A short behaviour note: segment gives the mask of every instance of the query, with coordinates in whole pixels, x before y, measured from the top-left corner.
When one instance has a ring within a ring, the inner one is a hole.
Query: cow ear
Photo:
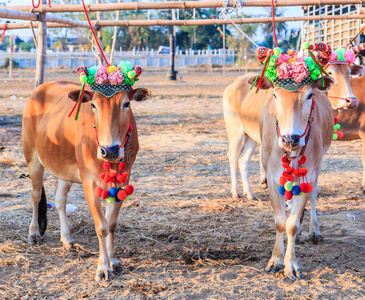
[[[273,88],[273,85],[271,81],[265,77],[263,77],[261,84],[260,89],[265,90],[269,90],[267,89]],[[257,76],[253,76],[249,78],[247,82],[251,85],[254,83]],[[257,87],[258,85],[258,81],[260,80],[257,80],[254,86]]]
[[[143,88],[138,88],[134,90],[132,95],[131,100],[140,101],[144,101],[151,97],[152,95],[151,91],[147,89]]]
[[[68,93],[68,97],[72,100],[76,102],[78,101],[80,93],[80,90],[74,90]],[[92,100],[92,96],[91,93],[85,90],[84,89],[83,97],[82,101],[83,103],[88,102]]]
[[[351,67],[350,74],[354,76],[357,75],[359,75],[365,71],[365,67],[361,65],[355,64],[354,63]]]
[[[323,76],[314,81],[312,84],[313,87],[316,88],[322,92],[328,92],[330,88],[334,85],[335,81],[332,77],[328,76]],[[323,86],[323,82],[324,80],[324,84]]]

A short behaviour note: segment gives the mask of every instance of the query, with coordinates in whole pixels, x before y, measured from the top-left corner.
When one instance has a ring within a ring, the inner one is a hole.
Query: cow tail
[[[43,186],[42,185],[42,190],[41,199],[38,206],[38,223],[39,227],[40,235],[43,236],[46,230],[47,226],[47,201],[45,191]]]

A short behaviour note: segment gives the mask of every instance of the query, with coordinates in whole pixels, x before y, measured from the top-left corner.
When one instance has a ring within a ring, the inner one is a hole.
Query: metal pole
[[[11,33],[10,38],[9,44],[10,46],[9,65],[9,79],[12,79],[12,67],[13,61],[12,57],[13,53],[12,54],[13,50],[13,37]]]
[[[226,49],[225,40],[225,25],[223,25],[223,76],[225,76],[225,47]]]
[[[46,57],[47,47],[47,18],[46,13],[39,13],[38,39],[37,63],[36,68],[36,79],[35,84],[36,88],[39,85],[44,83],[45,71],[46,61],[47,55]],[[46,7],[47,5],[47,0],[43,0],[42,2]]]

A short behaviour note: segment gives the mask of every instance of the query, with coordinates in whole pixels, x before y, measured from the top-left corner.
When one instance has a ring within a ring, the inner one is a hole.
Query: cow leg
[[[285,267],[284,272],[285,276],[291,279],[296,279],[296,278],[300,279],[304,278],[296,260],[295,251],[295,241],[296,235],[299,229],[300,223],[300,219],[304,210],[307,201],[308,195],[304,195],[299,197],[295,197],[291,209],[290,214],[286,222],[287,242],[287,247],[285,255],[284,262]]]
[[[244,133],[242,132],[241,125],[239,125],[235,132],[231,132],[227,126],[227,130],[229,138],[229,149],[228,153],[230,169],[231,179],[231,185],[232,199],[236,199],[240,198],[239,194],[238,183],[238,159],[241,152]]]
[[[42,194],[43,181],[44,167],[40,162],[38,158],[36,153],[33,153],[32,157],[27,157],[26,152],[25,154],[27,163],[29,170],[31,181],[32,187],[31,194],[33,205],[33,210],[32,219],[29,230],[29,243],[34,244],[41,244],[42,242],[38,219],[39,217],[38,212],[39,204],[41,200]]]
[[[308,239],[312,241],[315,245],[318,241],[324,240],[323,239],[320,232],[318,218],[317,220],[316,205],[316,201],[318,194],[318,187],[317,180],[313,185],[313,190],[310,195],[311,211],[310,228],[310,232],[308,236]]]
[[[107,237],[109,233],[109,227],[108,222],[104,216],[101,205],[101,201],[100,198],[94,195],[94,190],[97,186],[95,182],[90,180],[84,181],[83,179],[83,185],[85,196],[92,214],[95,223],[95,227],[99,242],[99,256],[98,265],[95,278],[96,281],[100,281],[105,278],[105,282],[111,280],[112,272],[110,268],[110,262],[107,250]]]
[[[122,202],[117,203],[115,202],[110,204],[109,203],[107,204],[106,213],[106,217],[108,221],[109,227],[109,233],[107,237],[107,248],[108,254],[110,261],[110,266],[113,273],[113,274],[118,275],[122,272],[122,268],[121,264],[115,255],[114,242],[115,234],[115,230],[117,223],[117,219],[123,202]]]
[[[260,182],[266,189],[267,187],[267,181],[266,174],[262,163],[261,156],[262,146],[261,144],[259,148],[260,164]]]
[[[276,237],[274,248],[272,252],[272,256],[267,265],[266,271],[269,272],[275,273],[284,268],[284,261],[283,263],[284,255],[284,235],[286,224],[285,201],[284,197],[279,195],[276,186],[277,186],[273,181],[269,179],[271,181],[269,185],[269,193],[271,197],[270,200],[275,215]]]
[[[242,179],[244,196],[246,196],[247,200],[257,200],[257,199],[253,194],[250,187],[249,180],[249,175],[248,171],[249,167],[249,163],[253,153],[257,145],[257,143],[247,135],[245,135],[244,138],[243,146],[242,151],[239,157],[239,162]]]
[[[67,195],[72,185],[71,182],[64,181],[59,179],[56,191],[55,200],[55,205],[59,216],[61,236],[60,240],[63,244],[63,247],[67,250],[71,250],[75,241],[71,236],[67,221],[66,212]]]
[[[365,193],[365,132],[360,132],[360,136],[362,143],[362,158],[363,174],[363,179],[362,183],[363,193]]]

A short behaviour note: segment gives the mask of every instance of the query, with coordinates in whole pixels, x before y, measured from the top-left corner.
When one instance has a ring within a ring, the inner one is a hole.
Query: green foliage
[[[21,42],[18,47],[23,51],[27,52],[31,52],[30,51],[33,47],[34,46],[30,43],[26,42]]]

